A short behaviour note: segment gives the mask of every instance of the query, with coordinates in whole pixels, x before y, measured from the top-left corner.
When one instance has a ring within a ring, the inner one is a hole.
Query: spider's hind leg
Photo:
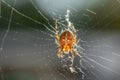
[[[80,58],[81,56],[77,50],[75,49],[74,49],[71,51],[72,55],[72,66],[73,64],[75,55],[79,56]]]
[[[61,50],[59,48],[58,52],[58,56],[59,58],[63,58],[63,55]]]
[[[75,51],[73,50],[71,51],[72,57],[72,64],[70,65],[73,65],[75,55]]]

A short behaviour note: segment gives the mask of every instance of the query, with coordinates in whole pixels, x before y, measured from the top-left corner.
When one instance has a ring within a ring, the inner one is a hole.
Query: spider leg
[[[55,43],[59,46],[60,46],[60,44],[57,39],[55,39]]]
[[[59,46],[60,46],[59,41],[58,28],[58,23],[56,19],[55,26],[55,31],[56,29],[55,33],[56,31],[55,36],[56,34],[55,38],[56,36],[55,43]]]
[[[75,54],[74,50],[71,51],[72,55],[72,65],[73,65]]]
[[[80,57],[81,57],[80,53],[76,50],[78,49],[74,49],[75,54]]]
[[[73,26],[73,32],[75,39],[76,37],[76,31],[77,31],[74,25]]]
[[[77,45],[80,41],[80,40],[79,38],[76,42]]]
[[[55,35],[56,33],[56,39],[59,41],[58,29],[58,21],[56,19],[55,27],[56,31]]]
[[[76,49],[74,49],[71,51],[72,55],[72,65],[74,61],[75,54],[80,57],[81,57],[81,56]]]
[[[77,31],[74,25],[73,24],[73,28],[74,32],[73,30],[74,40],[75,40],[74,43],[77,44],[80,42],[80,39],[77,40],[76,37],[76,31]]]
[[[55,32],[56,37],[55,42],[60,48],[59,38],[58,31],[58,21],[56,19],[55,26],[56,32],[55,30],[56,34]],[[62,51],[59,47],[58,54],[59,59],[60,58],[63,58]]]
[[[74,32],[73,31],[74,37],[74,42],[76,46],[80,41],[80,39],[76,39],[76,31],[77,31],[74,25],[73,24],[73,28]]]
[[[80,57],[81,57],[81,56],[77,50],[75,54]]]
[[[58,52],[58,56],[59,58],[63,58],[63,55],[61,49],[59,49]]]

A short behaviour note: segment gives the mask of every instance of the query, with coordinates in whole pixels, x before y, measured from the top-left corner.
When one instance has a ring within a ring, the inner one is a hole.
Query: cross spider
[[[55,30],[56,34],[55,32],[56,36],[55,43],[57,44],[59,48],[58,51],[58,56],[59,58],[63,58],[63,53],[66,54],[71,53],[72,55],[72,63],[73,63],[75,55],[78,55],[80,58],[80,54],[78,52],[77,47],[76,49],[77,44],[80,40],[79,38],[77,41],[76,36],[76,30],[74,26],[73,25],[69,27],[59,34],[58,33],[58,22],[56,19],[55,28],[56,32]],[[71,29],[73,30],[70,30]]]

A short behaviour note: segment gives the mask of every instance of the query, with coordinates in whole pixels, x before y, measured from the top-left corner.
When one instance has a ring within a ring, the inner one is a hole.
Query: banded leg
[[[77,31],[74,25],[73,26],[73,30],[74,30],[73,34],[74,34],[75,43],[78,44],[80,41],[80,39],[77,40],[76,37],[76,31]]]
[[[63,58],[63,55],[61,49],[59,49],[58,52],[58,56],[59,58]]]
[[[55,32],[57,33],[55,33],[57,41],[58,39],[59,41],[58,29],[58,21],[56,19],[55,26],[56,31]]]
[[[77,50],[75,49],[74,49],[71,51],[72,55],[72,63],[73,65],[75,55],[76,55],[80,57],[81,57]]]
[[[55,38],[55,43],[59,46],[60,46],[59,41],[58,28],[58,23],[56,19],[55,26],[56,31],[54,32],[56,32],[55,34],[56,40]]]
[[[58,21],[56,19],[55,26],[56,32],[55,30],[56,33],[55,34],[56,36],[55,43],[60,47],[59,39],[58,30]],[[62,52],[60,48],[59,50],[58,51],[58,56],[59,58],[63,58]]]
[[[74,50],[71,51],[72,55],[72,64],[70,65],[73,65],[75,54]]]
[[[76,39],[76,29],[74,25],[73,26],[73,33]]]

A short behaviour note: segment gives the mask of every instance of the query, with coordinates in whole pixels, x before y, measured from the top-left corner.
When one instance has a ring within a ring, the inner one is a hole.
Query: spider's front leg
[[[55,38],[56,36],[55,43],[59,46],[60,46],[59,41],[58,28],[58,23],[56,19],[55,26],[55,31],[56,29],[55,34]]]
[[[73,32],[75,39],[76,37],[76,31],[77,31],[74,25],[72,26],[73,30]]]
[[[58,52],[58,56],[59,58],[63,58],[62,51],[60,47],[59,39],[58,30],[58,21],[56,19],[55,28],[56,29],[55,33],[56,31],[55,36],[56,34],[55,38],[56,36],[55,42],[58,46],[59,47]]]
[[[75,44],[76,44],[80,42],[80,39],[77,40],[76,37],[76,33],[77,31],[74,25],[73,26],[73,31],[75,42],[74,40]]]
[[[55,32],[57,33],[55,33],[57,41],[58,40],[59,41],[58,29],[58,21],[56,19],[55,27],[56,31]]]

